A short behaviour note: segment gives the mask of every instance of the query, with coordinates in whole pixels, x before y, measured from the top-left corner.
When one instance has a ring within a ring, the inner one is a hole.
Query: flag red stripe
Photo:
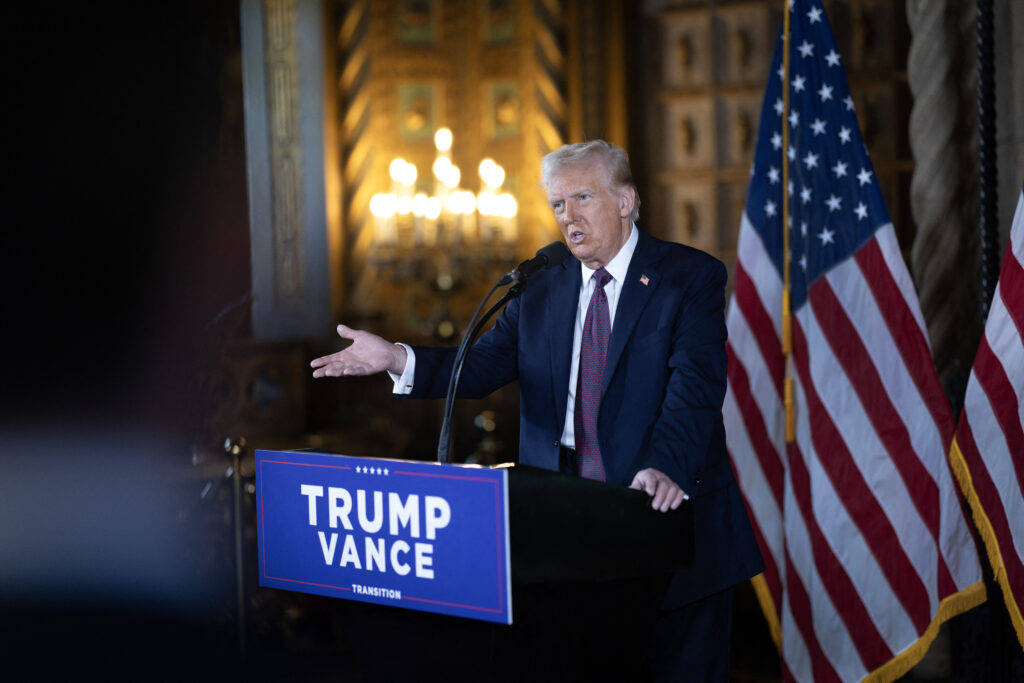
[[[834,488],[873,554],[885,577],[919,633],[924,633],[931,619],[928,592],[913,565],[907,557],[891,524],[857,467],[846,445],[821,401],[810,374],[806,339],[798,318],[794,318],[793,331],[794,347],[793,360],[803,384],[809,420],[814,427],[810,433],[816,452],[829,456],[818,460],[829,477]],[[813,287],[828,283],[822,278]]]
[[[1007,247],[1001,268],[999,283],[999,293],[1009,314],[1017,330],[1018,337],[1024,340],[1024,268],[1012,251],[1012,242]]]
[[[750,390],[749,377],[745,369],[734,354],[732,345],[727,342],[728,366],[728,381],[746,428],[749,440],[755,449],[755,453],[765,477],[771,489],[777,505],[780,511],[783,507],[785,471],[779,455],[770,439],[760,410]]]
[[[957,430],[957,442],[971,474],[972,484],[987,517],[990,522],[997,541],[1006,572],[1008,583],[1018,606],[1024,606],[1024,560],[1017,554],[1009,521],[995,485],[987,468],[978,451],[970,424],[970,417],[965,406]]]
[[[906,426],[890,400],[877,369],[861,339],[855,326],[851,323],[828,281],[824,280],[810,289],[809,300],[826,340],[843,369],[877,435],[900,474],[916,509],[928,528],[938,548],[939,528],[938,488],[930,473],[918,457]]]
[[[839,676],[822,650],[813,628],[813,621],[809,597],[803,584],[794,570],[794,562],[787,549],[786,556],[786,563],[789,568],[786,575],[787,594],[790,611],[810,657],[814,682],[828,681],[840,681]]]
[[[872,238],[854,256],[871,290],[892,337],[900,341],[895,348],[900,354],[904,364],[914,382],[940,432],[943,444],[949,444],[952,439],[954,425],[950,408],[935,371],[929,346],[925,337],[889,269],[876,238]]]
[[[764,308],[754,284],[741,263],[737,263],[734,277],[734,301],[738,306],[750,329],[761,352],[761,356],[780,397],[782,396],[782,389],[785,373],[785,360],[781,351],[781,344],[773,322]]]
[[[814,563],[822,583],[843,623],[866,668],[870,670],[893,657],[893,653],[876,627],[857,590],[845,568],[836,556],[817,522],[813,508],[810,475],[803,458],[803,454],[797,444],[789,444],[788,449],[789,472],[794,495],[810,539]]]
[[[781,666],[781,670],[783,681],[788,683],[796,680],[788,666],[784,657],[781,657],[780,660]]]
[[[987,338],[983,336],[979,345],[972,372],[987,397],[988,402],[1006,440],[1010,454],[1024,454],[1024,435],[1018,413],[1019,408],[1013,386],[1004,368],[992,351]],[[1024,499],[1024,463],[1014,462],[1012,458],[1010,464],[1016,476],[1017,494]]]

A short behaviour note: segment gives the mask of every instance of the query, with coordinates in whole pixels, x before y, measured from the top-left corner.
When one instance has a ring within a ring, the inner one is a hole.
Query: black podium
[[[663,513],[651,509],[648,495],[636,490],[517,465],[509,469],[509,499],[513,622],[511,626],[347,601],[336,601],[338,628],[366,680],[467,681],[621,681],[644,680],[642,665],[648,637],[671,572],[686,566],[693,558],[693,501],[686,501],[675,511]]]
[[[514,585],[566,581],[602,581],[664,574],[689,565],[693,557],[693,510],[691,501],[684,501],[678,510],[662,513],[651,509],[649,495],[636,490],[525,466],[513,466],[509,471],[512,577]]]

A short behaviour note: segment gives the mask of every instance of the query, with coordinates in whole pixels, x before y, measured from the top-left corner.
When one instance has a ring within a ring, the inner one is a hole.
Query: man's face
[[[589,268],[596,269],[603,267],[614,257],[629,238],[631,227],[630,214],[633,206],[634,192],[628,187],[615,191],[610,189],[607,174],[599,163],[564,168],[548,185],[548,201],[554,212],[564,238],[572,254]]]

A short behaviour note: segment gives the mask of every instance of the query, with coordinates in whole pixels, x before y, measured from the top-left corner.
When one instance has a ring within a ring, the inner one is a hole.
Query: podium
[[[509,471],[513,585],[567,581],[600,581],[658,575],[688,566],[693,561],[693,509],[691,500],[684,501],[678,510],[662,513],[651,509],[648,495],[636,490],[525,466],[513,466]]]
[[[522,680],[525,676],[566,680],[631,679],[639,675],[648,634],[671,573],[688,565],[693,559],[693,501],[665,514],[651,509],[647,494],[622,487],[523,466],[486,468],[340,456],[319,453],[258,451],[256,462],[261,585],[346,598],[335,606],[347,647],[367,660],[370,680]],[[469,594],[452,599],[424,592],[440,584],[454,565],[474,568],[455,580]],[[512,625],[500,622],[505,599],[490,589],[511,588]],[[484,530],[485,537],[462,541],[462,527]],[[399,474],[425,489],[404,489]],[[343,570],[359,578],[332,579]]]

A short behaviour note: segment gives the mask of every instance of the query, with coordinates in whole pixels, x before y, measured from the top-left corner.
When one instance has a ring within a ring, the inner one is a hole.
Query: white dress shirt
[[[575,449],[574,422],[574,408],[580,361],[581,342],[586,313],[592,296],[596,287],[596,283],[593,277],[594,271],[581,263],[582,280],[574,327],[573,348],[565,423],[560,441],[563,446]],[[638,230],[634,223],[628,240],[609,263],[605,265],[605,270],[613,277],[605,287],[605,293],[608,300],[610,326],[609,331],[613,330],[618,301],[623,283],[638,240]]]

